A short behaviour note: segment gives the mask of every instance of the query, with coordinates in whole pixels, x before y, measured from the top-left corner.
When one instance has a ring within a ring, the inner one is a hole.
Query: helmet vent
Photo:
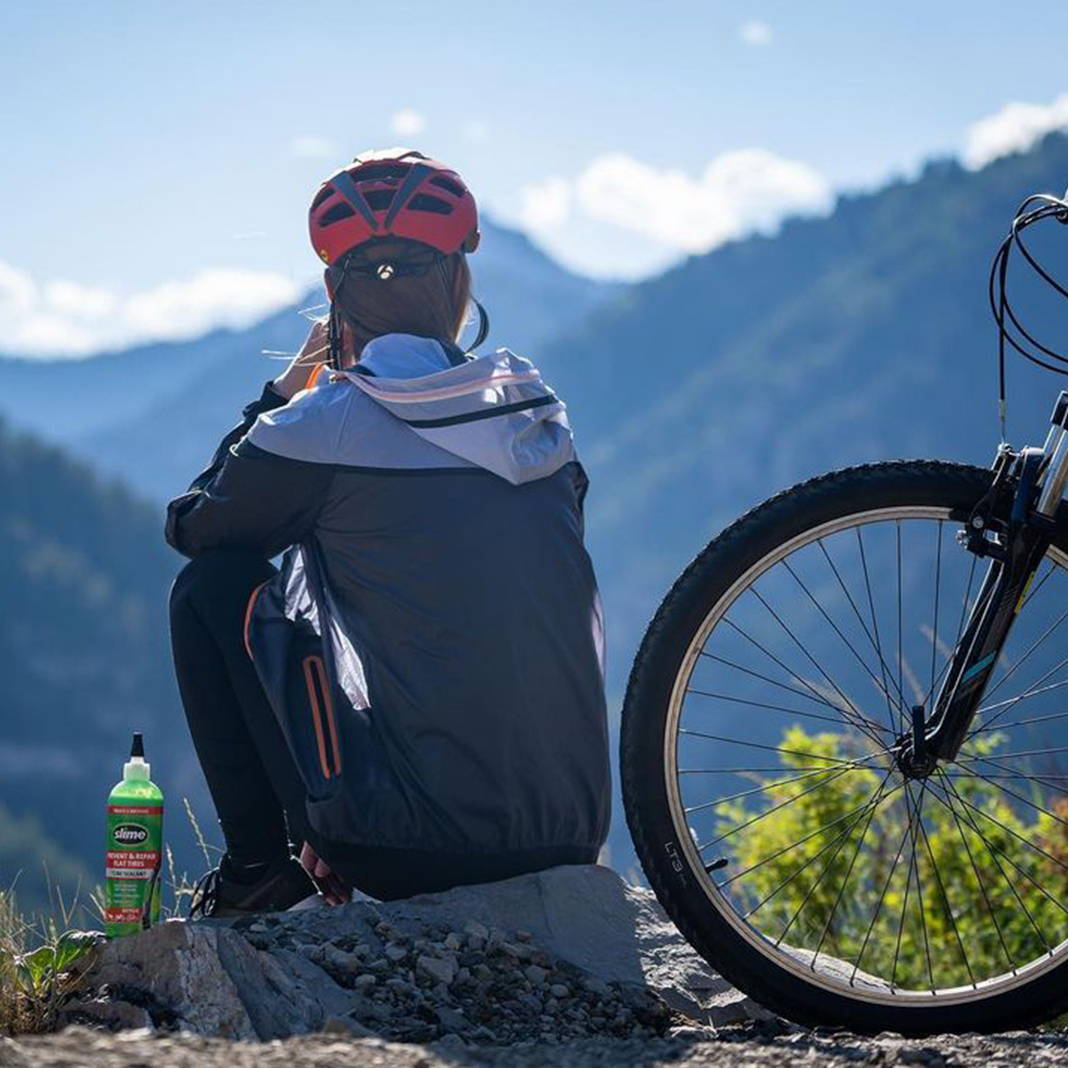
[[[341,202],[328,209],[319,220],[319,225],[326,226],[339,222],[344,219],[351,217],[355,214],[354,209],[347,203]]]
[[[459,198],[463,196],[465,191],[458,183],[444,176],[436,176],[430,179],[430,183],[444,189],[453,195]]]
[[[364,191],[364,196],[372,211],[378,212],[387,210],[394,198],[395,194],[395,190],[389,189],[380,189],[378,190],[370,190]]]
[[[411,164],[403,163],[361,164],[358,168],[349,172],[355,180],[362,184],[367,182],[386,181],[398,181],[404,177],[411,168]]]
[[[331,196],[335,194],[336,190],[332,186],[328,185],[320,191],[313,201],[311,207],[312,211],[317,208],[326,200]]]
[[[453,206],[437,197],[422,193],[413,197],[407,205],[411,210],[416,211],[428,212],[443,215],[451,214]]]

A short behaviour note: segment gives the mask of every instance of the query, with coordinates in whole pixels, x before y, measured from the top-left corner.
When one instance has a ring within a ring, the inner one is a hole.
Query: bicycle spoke
[[[785,713],[800,717],[828,722],[838,726],[842,725],[841,719],[786,707],[718,693],[688,687],[685,692],[699,696]],[[875,728],[886,733],[891,733],[884,726],[873,724]]]
[[[911,813],[910,822],[903,833],[892,865],[884,884],[864,937],[859,953],[853,967],[849,982],[853,986],[873,931],[904,850],[905,844],[909,837],[911,824]]]
[[[805,843],[818,835],[842,822],[870,804],[870,797],[846,813],[806,834],[801,838],[782,847],[720,883],[715,884],[719,889],[723,889],[732,883],[800,845]],[[888,797],[903,787],[899,784],[885,796]]]
[[[809,888],[774,944],[780,946],[808,902],[842,848],[849,835],[864,817],[863,812],[840,838],[839,844],[825,864],[814,882]],[[874,806],[878,805],[878,800],[881,796],[886,783],[889,779],[891,772],[887,774],[872,793],[871,800]]]
[[[1068,822],[1059,816],[1033,801],[991,779],[987,776],[979,772],[974,772],[975,777],[981,779],[1000,791],[1029,806],[1054,820],[1068,829]]]
[[[857,729],[866,734],[878,744],[878,738],[870,733],[866,726],[871,723],[860,711],[809,652],[755,587],[750,587],[749,591],[756,597],[805,656],[842,700],[849,707],[851,715],[857,718],[846,720]]]
[[[858,839],[831,909],[826,920],[809,965],[810,970],[814,971],[821,947],[826,939],[846,887],[852,874],[858,856],[869,831],[880,798],[876,798],[868,813],[863,831]],[[888,774],[881,784],[884,791],[890,776]]]
[[[998,753],[997,758],[1001,760],[1012,758],[1018,758],[1034,756],[1043,756],[1053,753],[1068,752],[1068,746],[1062,747],[1052,747],[1027,751],[1004,753]],[[988,758],[966,754],[956,757],[956,763],[980,761]]]
[[[881,682],[878,686],[884,694],[886,701],[888,720],[891,731],[895,720],[887,676],[888,667],[883,656],[881,645],[878,640],[878,632],[873,636],[839,572],[821,538],[817,543],[821,551],[853,611],[875,653],[880,665]],[[897,700],[902,699],[900,693]],[[857,530],[859,538],[859,528]]]
[[[1011,767],[1000,764],[995,758],[988,758],[984,760],[1000,770],[1004,774],[994,774],[986,776],[991,779],[1014,779],[1027,781],[1042,785],[1059,792],[1064,792],[1065,788],[1055,780],[1063,781],[1068,780],[1068,776],[1055,774],[1043,775],[1027,774]],[[955,777],[976,777],[974,772],[965,772]]]
[[[772,899],[801,873],[806,870],[828,850],[844,840],[866,815],[875,802],[873,796],[869,796],[866,800],[845,815],[807,835],[798,841],[759,862],[733,878],[738,878],[803,843],[829,827],[848,819],[856,813],[856,817],[848,827],[838,833],[809,858],[797,867],[759,902],[743,915],[743,919],[748,919]],[[900,784],[884,796],[888,797],[901,788]],[[733,880],[728,880],[718,886],[725,887]]]
[[[684,807],[683,811],[688,815],[760,793],[811,778],[816,775],[836,770],[832,768],[822,768],[771,783],[764,783],[745,791],[692,806]]]
[[[1028,847],[1066,872],[1068,872],[1068,865],[1067,865],[1008,826],[992,816],[983,809],[976,806],[954,789],[954,794],[960,802],[1021,842]]]
[[[763,743],[750,742],[693,730],[686,728],[679,728],[678,733],[683,735],[748,747],[811,759],[827,761],[834,765],[853,765],[856,761],[842,760],[836,757],[825,757],[820,754],[778,746],[773,746]],[[868,753],[861,754],[857,759],[878,757],[886,754],[884,749],[882,752]]]
[[[936,987],[934,979],[928,931],[926,921],[926,908],[923,897],[922,882],[919,871],[919,867],[915,855],[915,847],[916,839],[914,830],[913,835],[913,866],[915,870],[917,895],[923,936],[924,950],[931,992],[935,992]],[[926,781],[920,785],[920,796],[918,804],[912,801],[911,792],[906,783],[906,795],[908,804],[916,804],[916,822],[922,826],[922,808],[926,793]]]
[[[1042,934],[1016,889],[1016,884],[1006,876],[1002,867],[995,859],[995,855],[1006,861],[1040,893],[1068,917],[1068,908],[1050,894],[1042,884],[1036,881],[1032,875],[1013,860],[1005,851],[994,845],[986,835],[980,831],[974,816],[964,812],[964,818],[975,833],[982,839],[983,843],[1002,876],[1021,906],[1048,952],[1052,952],[1052,948],[1046,936]],[[953,783],[944,783],[947,788],[946,799],[951,794],[962,804],[968,804],[960,795]],[[935,791],[931,790],[931,796],[946,806],[946,802],[939,798]]]
[[[879,680],[866,662],[834,621],[818,602],[807,586],[790,565],[789,560],[784,560],[783,565],[787,571],[794,579],[809,599],[873,681],[878,689],[883,689]],[[879,727],[866,717],[861,717],[865,722],[874,727]],[[883,690],[887,699],[889,702],[889,694]]]
[[[983,698],[989,698],[1015,673],[1042,644],[1068,617],[1068,608],[1053,624],[1051,624],[1046,630],[1021,656],[999,680],[996,684],[989,688]]]
[[[699,655],[743,672],[777,687],[804,698],[816,701],[830,709],[848,714],[848,710],[843,710],[828,700],[814,688],[810,687],[811,693],[806,692],[784,684],[753,670],[733,662],[715,654],[701,651]],[[767,651],[729,619],[724,619],[723,622],[737,631],[772,658],[776,659]],[[795,675],[780,661],[776,660],[791,676],[796,678],[808,687],[807,681]],[[839,719],[840,724],[847,725],[846,721]]]
[[[891,992],[895,991],[897,970],[900,957],[901,946],[905,919],[907,912],[911,887],[915,865],[915,851],[914,815],[911,805],[907,805],[908,819],[906,830],[910,843],[910,857],[909,864],[906,870],[906,884],[902,902],[902,908],[898,920],[894,957],[892,967],[890,986]],[[904,783],[905,790],[908,794],[908,783]]]
[[[1068,718],[1068,711],[1059,713],[1036,717],[1032,717],[1000,725],[1000,730],[1007,731],[1015,727],[1033,725],[1039,723],[1056,721],[1061,719]],[[980,730],[972,733],[981,733],[984,731]]]
[[[698,846],[697,850],[700,855],[710,847],[743,830],[757,823],[790,804],[815,791],[829,785],[848,772],[862,769],[855,767],[847,767],[839,769],[829,769],[831,773],[830,777],[809,787],[743,822],[734,826],[703,845]]]
[[[872,619],[872,625],[881,664],[886,664],[881,649],[882,649],[870,580],[870,576],[860,526],[855,528],[865,581],[866,592]],[[898,725],[898,733],[902,733],[904,728],[903,710],[905,702],[899,679],[897,688],[899,703],[897,711]],[[892,671],[887,664],[885,670],[889,672],[892,679]],[[890,724],[893,728],[893,717],[891,713]],[[888,688],[884,686],[884,692],[888,692]]]
[[[1024,694],[1017,697],[1004,705],[1001,711],[987,721],[979,725],[980,728],[989,729],[1010,709],[1024,699]],[[1035,686],[1041,686],[1048,679],[1059,670],[1068,665],[1068,657],[1066,657],[1048,671],[1036,682]]]
[[[901,539],[901,522],[899,518],[895,523],[896,529],[897,585],[897,625],[898,691],[903,694],[903,632],[902,599]],[[901,712],[901,733],[905,732],[904,707]],[[906,708],[908,702],[902,702]]]
[[[918,822],[919,829],[928,855],[938,888],[964,964],[973,988],[976,987],[975,978],[957,924],[953,908],[950,902],[941,875],[940,868],[934,855],[926,829],[921,818]],[[924,791],[921,795],[921,804],[928,785],[924,780]]]
[[[975,877],[984,901],[989,916],[994,925],[1006,962],[1013,973],[1017,970],[1015,960],[1009,952],[1002,929],[973,855],[970,845],[962,827],[960,818],[947,793],[947,799],[952,817],[969,861],[970,866]],[[932,796],[938,797],[932,788]]]
[[[941,569],[943,521],[940,520],[938,526],[936,549],[936,563],[933,620],[933,631],[931,657],[931,683],[929,692],[933,692],[935,683],[935,672],[937,655]]]

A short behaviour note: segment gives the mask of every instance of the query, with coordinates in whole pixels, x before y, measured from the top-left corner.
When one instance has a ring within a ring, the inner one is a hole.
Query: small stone
[[[361,1038],[376,1037],[374,1032],[348,1017],[340,1017],[334,1016],[326,1018],[321,1029],[322,1033],[348,1035]]]
[[[473,920],[468,920],[464,925],[463,932],[470,937],[476,938],[480,940],[484,943],[489,937],[489,930],[485,925]]]
[[[252,932],[265,932],[268,930],[268,926],[262,921],[255,921],[247,929]]]
[[[520,929],[515,931],[515,939],[520,942],[529,943],[532,939],[533,935],[529,931]]]
[[[527,980],[537,987],[544,983],[548,973],[542,967],[532,964],[523,969],[523,973]]]
[[[522,961],[529,960],[532,954],[532,950],[530,946],[520,943],[514,943],[505,941],[500,943],[500,950],[513,958]]]
[[[435,981],[448,986],[454,981],[457,971],[456,959],[450,956],[438,957],[423,955],[417,958],[416,966],[418,971]]]
[[[456,982],[460,984],[465,984],[471,980],[471,972],[469,968],[465,967],[460,967],[456,976]]]
[[[483,963],[474,966],[474,974],[477,979],[482,982],[486,982],[493,978],[494,973],[490,967]]]
[[[559,999],[570,997],[570,990],[565,984],[555,983],[549,987],[549,991],[552,997]]]
[[[460,950],[463,944],[462,940],[456,932],[450,932],[444,940],[443,944],[446,949],[454,952]]]
[[[376,976],[368,973],[364,973],[356,977],[354,984],[355,988],[359,990],[366,990],[376,985],[378,981]]]
[[[404,959],[408,956],[408,951],[405,947],[394,944],[390,944],[385,948],[384,955],[391,961],[396,963]]]

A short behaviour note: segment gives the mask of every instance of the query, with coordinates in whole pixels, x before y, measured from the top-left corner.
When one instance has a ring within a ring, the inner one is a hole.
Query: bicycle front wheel
[[[774,1010],[801,1022],[915,1034],[1019,1028],[1068,1010],[1068,762],[1068,548],[1068,526],[1063,521],[1024,601],[965,743],[956,758],[921,776],[896,759],[914,704],[930,708],[987,567],[958,544],[955,534],[992,481],[991,471],[947,463],[902,461],[838,471],[787,490],[747,514],[710,543],[679,579],[651,623],[632,670],[623,713],[621,774],[628,823],[646,874],[665,909],[697,950],[725,977]]]

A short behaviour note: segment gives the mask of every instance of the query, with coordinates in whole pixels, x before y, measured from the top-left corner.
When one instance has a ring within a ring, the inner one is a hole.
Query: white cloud
[[[254,321],[265,314],[297,299],[302,290],[284,276],[272,273],[237,269],[206,269],[187,280],[167,282],[150,290],[132,296],[125,301],[124,316],[131,327],[149,336],[154,332],[163,337],[194,336],[213,326],[224,325],[239,326]]]
[[[765,22],[757,20],[751,20],[740,25],[738,31],[739,38],[746,44],[753,46],[765,46],[770,44],[773,36],[771,27]]]
[[[6,351],[34,354],[79,355],[105,348],[118,347],[144,341],[192,337],[218,326],[242,327],[296,300],[304,288],[276,273],[236,269],[206,269],[187,279],[172,281],[138,292],[126,294],[105,286],[87,285],[64,279],[52,279],[40,284],[24,272],[0,260],[0,343]]]
[[[637,233],[674,250],[689,253],[701,253],[745,232],[770,229],[787,214],[825,211],[831,204],[830,188],[822,176],[805,164],[783,158],[763,149],[741,149],[721,154],[710,161],[696,178],[679,169],[653,167],[620,152],[596,157],[572,183],[556,177],[520,190],[520,218],[532,231],[553,230],[577,210],[584,217]]]
[[[291,155],[298,158],[311,159],[319,159],[337,157],[340,152],[335,142],[325,137],[315,135],[295,136],[289,143],[289,150]]]
[[[962,159],[968,168],[977,169],[1002,156],[1028,149],[1046,134],[1054,130],[1068,128],[1068,92],[1046,105],[1013,102],[1006,105],[996,112],[972,124],[967,131]]]
[[[394,113],[391,119],[391,131],[399,137],[410,137],[420,134],[425,129],[426,123],[425,117],[420,113],[410,108],[406,108]]]
[[[97,286],[86,286],[66,280],[56,280],[47,283],[44,288],[44,296],[46,301],[57,313],[77,319],[97,319],[111,314],[115,309],[117,302],[116,294],[105,287]]]
[[[554,228],[563,224],[568,217],[572,198],[570,185],[565,179],[558,177],[550,177],[541,183],[524,186],[520,190],[520,218],[523,225],[531,230],[538,231]]]

